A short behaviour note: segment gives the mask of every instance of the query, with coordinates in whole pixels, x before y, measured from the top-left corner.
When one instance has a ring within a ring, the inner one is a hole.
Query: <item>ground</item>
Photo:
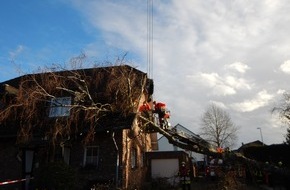
[[[190,189],[185,189],[188,190],[266,190],[259,185],[251,184],[246,184],[244,180],[243,179],[239,179],[233,178],[229,176],[227,179],[213,180],[206,178],[197,178],[193,180],[191,184]],[[148,189],[153,190],[182,190],[182,188],[180,187],[175,187],[175,188],[165,185],[167,184],[162,182],[165,182],[159,179],[158,183],[151,184],[151,188],[146,188],[146,190]]]
[[[191,185],[191,189],[189,190],[260,190],[261,188],[257,185],[253,185],[246,184],[241,180],[236,180],[228,179],[225,181],[217,180],[213,181],[208,179],[200,178],[202,179],[195,180]]]

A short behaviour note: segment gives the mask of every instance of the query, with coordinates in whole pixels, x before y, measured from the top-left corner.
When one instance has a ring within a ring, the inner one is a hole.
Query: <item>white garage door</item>
[[[178,174],[178,172],[179,164],[178,159],[152,159],[151,162],[151,170],[152,178],[156,178],[160,177],[164,178],[164,177],[168,178],[172,178]]]

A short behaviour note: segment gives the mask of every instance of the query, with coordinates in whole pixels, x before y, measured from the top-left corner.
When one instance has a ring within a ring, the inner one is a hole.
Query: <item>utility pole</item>
[[[256,128],[260,130],[260,133],[261,139],[263,146],[264,144],[263,140],[262,129],[260,127]]]

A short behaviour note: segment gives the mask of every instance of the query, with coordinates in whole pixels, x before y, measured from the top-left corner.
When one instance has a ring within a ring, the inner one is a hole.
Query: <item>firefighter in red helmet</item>
[[[179,172],[178,173],[179,179],[180,177],[180,182],[182,189],[183,190],[190,190],[191,188],[190,172],[190,168],[189,170],[188,167],[187,167],[185,162],[182,162],[180,168]]]
[[[161,128],[166,129],[170,126],[168,126],[169,124],[168,120],[170,117],[170,113],[166,108],[166,104],[161,102],[157,102],[155,101],[153,102],[154,108],[154,113],[157,113],[158,115],[159,120],[159,124]]]

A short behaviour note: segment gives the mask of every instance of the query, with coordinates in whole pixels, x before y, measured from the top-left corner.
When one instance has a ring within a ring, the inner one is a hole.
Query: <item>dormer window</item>
[[[63,117],[68,116],[70,115],[71,97],[61,97],[59,98],[53,98],[50,102],[49,118],[50,117]]]

